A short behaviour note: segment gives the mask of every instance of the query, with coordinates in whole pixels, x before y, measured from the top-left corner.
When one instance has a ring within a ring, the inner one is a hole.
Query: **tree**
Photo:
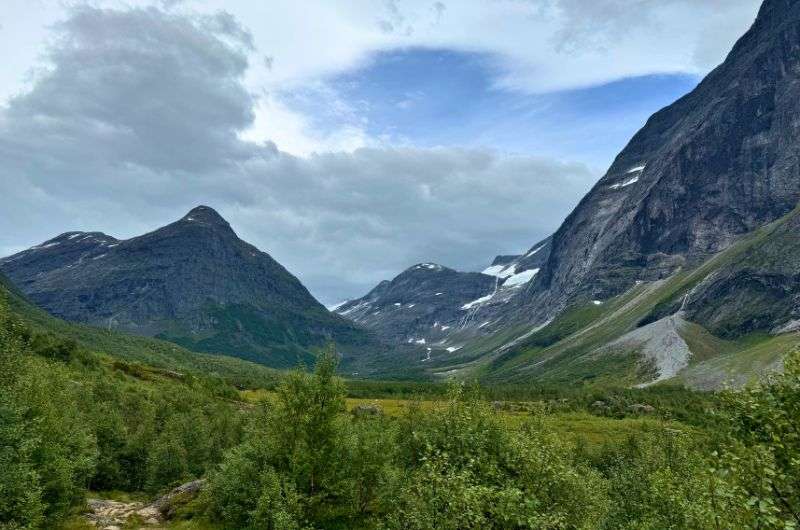
[[[746,509],[756,526],[762,528],[783,528],[800,526],[800,353],[795,352],[785,359],[783,373],[772,375],[762,382],[748,387],[740,391],[729,391],[725,393],[726,415],[732,438],[722,454],[723,462],[731,476],[735,477],[746,496]]]

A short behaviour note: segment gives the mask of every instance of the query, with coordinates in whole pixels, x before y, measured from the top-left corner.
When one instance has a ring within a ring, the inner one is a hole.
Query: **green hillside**
[[[588,302],[570,307],[551,322],[511,347],[491,350],[483,357],[459,367],[463,373],[476,375],[490,383],[538,382],[563,384],[612,385],[632,385],[654,379],[655,367],[642,358],[639,348],[614,345],[615,341],[642,327],[659,321],[678,312],[686,300],[685,314],[676,330],[691,352],[688,364],[674,379],[678,382],[701,388],[718,388],[728,382],[741,384],[778,366],[783,355],[800,345],[800,335],[795,332],[772,335],[768,332],[772,322],[789,313],[791,297],[779,307],[767,296],[757,296],[751,287],[736,294],[739,304],[705,295],[723,279],[736,277],[746,271],[749,276],[775,277],[779,273],[792,275],[800,260],[800,241],[796,230],[800,212],[796,210],[777,221],[755,231],[694,269],[680,271],[667,279],[638,285],[621,295],[598,305]],[[774,319],[755,326],[757,315],[770,314]],[[703,326],[706,321],[717,335]],[[747,302],[752,293],[752,304]],[[730,333],[733,328],[741,332]]]
[[[53,334],[74,341],[83,348],[117,359],[185,373],[217,376],[238,386],[247,387],[262,387],[274,385],[278,378],[278,372],[262,365],[241,360],[237,358],[193,352],[170,342],[67,322],[53,317],[29,302],[7,279],[0,275],[0,298],[6,299],[11,311],[25,322],[36,333]]]

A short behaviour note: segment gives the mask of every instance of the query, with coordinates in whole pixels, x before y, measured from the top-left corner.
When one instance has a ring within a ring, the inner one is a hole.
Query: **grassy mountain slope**
[[[121,360],[184,373],[216,375],[238,386],[254,387],[272,386],[279,377],[278,372],[258,364],[230,357],[197,353],[166,341],[107,330],[85,325],[71,323],[55,318],[32,304],[4,277],[0,274],[0,297],[6,299],[13,314],[25,321],[34,332],[54,334],[64,338],[73,340],[88,350],[100,352]]]
[[[691,352],[687,366],[681,369],[675,380],[697,387],[705,388],[718,387],[727,382],[742,383],[767,370],[780,366],[780,358],[800,344],[800,335],[794,332],[769,334],[770,329],[790,319],[792,296],[777,309],[773,299],[753,295],[752,282],[739,292],[729,280],[745,274],[750,278],[774,278],[780,273],[787,290],[795,288],[793,267],[800,257],[796,227],[800,220],[800,211],[796,209],[782,218],[743,237],[735,244],[692,270],[682,270],[666,279],[637,285],[623,294],[597,305],[593,303],[570,307],[545,326],[512,347],[489,354],[487,362],[477,361],[466,369],[490,382],[514,382],[535,381],[556,383],[613,384],[636,384],[654,380],[658,368],[642,357],[640,348],[621,345],[618,340],[633,331],[682,312],[676,331]],[[739,322],[747,325],[729,326],[742,331],[738,334],[721,336],[721,326],[704,327],[710,313],[717,316],[712,322]],[[731,297],[741,300],[735,305],[721,297],[717,302],[712,297],[722,281]],[[774,318],[757,320],[766,313]]]

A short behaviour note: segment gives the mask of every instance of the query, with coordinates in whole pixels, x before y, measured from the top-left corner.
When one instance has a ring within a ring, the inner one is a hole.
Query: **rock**
[[[800,133],[793,120],[800,112],[800,58],[796,51],[800,43],[800,3],[783,0],[765,0],[752,28],[738,41],[722,65],[713,70],[692,92],[653,115],[622,151],[606,173],[554,234],[550,258],[526,293],[522,305],[510,313],[517,319],[533,315],[534,323],[545,321],[576,299],[604,299],[623,292],[639,281],[650,281],[665,277],[682,267],[695,265],[733,244],[739,236],[778,219],[792,210],[800,199],[800,159],[796,156]]]
[[[168,515],[174,504],[179,501],[183,502],[195,496],[205,487],[206,479],[198,479],[181,485],[175,488],[168,493],[160,497],[147,506],[148,516],[154,516],[159,518],[164,515]]]
[[[383,412],[382,408],[377,404],[360,404],[352,409],[352,414],[358,417],[369,416],[382,416]]]
[[[445,338],[459,328],[459,322],[464,318],[465,312],[461,307],[494,291],[497,282],[494,277],[474,272],[460,272],[434,263],[420,263],[409,268],[390,281],[384,281],[363,297],[346,303],[336,309],[337,313],[375,331],[385,340],[397,345],[428,346]]]
[[[632,404],[627,407],[627,409],[633,412],[641,414],[652,414],[657,410],[652,406],[647,404],[635,403],[637,404]]]
[[[685,304],[685,310],[688,317],[718,336],[733,339],[752,332],[768,330],[780,333],[797,331],[800,314],[800,233],[800,213],[795,213],[773,228],[768,237],[761,238],[751,247],[746,256],[728,263],[693,289]]]
[[[172,506],[178,499],[185,501],[195,496],[205,485],[205,478],[189,482],[177,487],[149,504],[145,505],[139,502],[128,503],[104,499],[88,499],[87,504],[90,511],[86,516],[90,523],[105,530],[119,528],[126,523],[129,518],[136,515],[147,525],[159,525],[169,513]]]
[[[607,406],[606,402],[601,400],[597,400],[591,404],[591,408],[599,409],[603,408],[607,408]]]
[[[540,269],[533,279],[515,291],[500,288],[472,300],[483,300],[459,316],[456,300],[427,301],[418,290],[423,280],[402,275],[340,310],[393,341],[457,341],[473,363],[480,354],[495,355],[508,366],[508,358],[524,347],[526,340],[568,308],[605,301],[643,283],[653,286],[680,270],[689,270],[739,243],[746,234],[770,236],[705,278],[684,300],[677,298],[658,305],[642,324],[657,322],[683,309],[686,318],[719,336],[734,338],[756,331],[797,329],[800,310],[800,217],[794,209],[800,200],[800,129],[797,125],[800,104],[800,2],[792,0],[765,0],[752,27],[739,39],[723,63],[708,74],[693,91],[651,116],[612,163],[608,170],[548,240],[542,252],[519,256],[498,256],[488,272],[501,277],[510,264],[514,271]],[[503,371],[502,378],[528,381],[535,376],[533,361]],[[499,346],[475,338],[498,331],[518,333]],[[397,295],[411,293],[423,302],[406,315],[410,299],[389,300],[387,294],[400,287]],[[458,323],[458,337],[429,331],[437,323]],[[443,373],[448,357],[436,356],[436,373]],[[452,356],[452,366],[465,361],[458,354]],[[672,368],[681,368],[687,357],[682,355]],[[387,306],[393,301],[401,302],[402,311]],[[661,365],[659,373],[675,375]]]
[[[96,526],[104,529],[111,528],[119,528],[119,525],[124,525],[128,518],[137,512],[143,505],[137,502],[127,503],[117,501],[100,499],[90,499],[86,502],[90,512],[86,517],[89,521]]]
[[[549,254],[550,237],[533,246],[525,255],[498,255],[484,272],[461,272],[433,263],[423,263],[412,266],[390,281],[384,281],[363,297],[346,303],[336,308],[336,312],[376,332],[387,342],[397,345],[431,345],[436,343],[440,349],[453,353],[458,347],[447,343],[447,338],[454,334],[474,336],[492,331],[492,323],[505,309],[509,301],[524,290],[525,284],[546,261]]]

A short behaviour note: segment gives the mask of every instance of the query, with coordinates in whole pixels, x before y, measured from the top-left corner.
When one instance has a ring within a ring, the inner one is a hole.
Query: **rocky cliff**
[[[800,196],[800,41],[800,3],[786,0],[767,0],[750,30],[736,44],[723,64],[710,73],[691,93],[653,115],[617,157],[607,173],[573,211],[554,236],[549,259],[522,299],[525,315],[542,322],[576,299],[606,298],[624,292],[637,281],[648,281],[666,277],[682,267],[691,267],[729,246],[738,237],[779,218],[794,208]]]

